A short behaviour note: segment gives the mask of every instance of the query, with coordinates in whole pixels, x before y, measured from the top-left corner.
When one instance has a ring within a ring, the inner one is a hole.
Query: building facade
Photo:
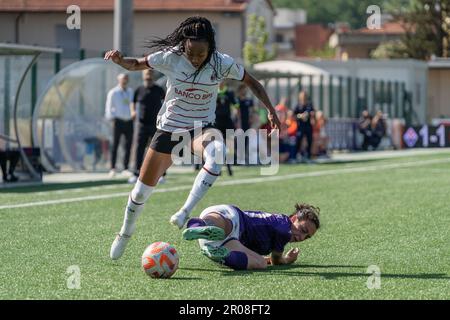
[[[393,41],[399,41],[404,34],[406,32],[400,23],[392,22],[386,22],[378,29],[372,29],[364,28],[356,30],[351,30],[348,28],[336,28],[336,32],[330,36],[330,46],[336,50],[336,58],[340,60],[355,59],[368,59],[372,57],[372,53],[378,48],[380,44]]]
[[[447,89],[450,88],[450,59],[435,59],[428,62],[429,71],[428,74],[429,85],[428,90],[428,107],[427,118],[429,122],[435,119],[450,119],[450,90]]]
[[[51,1],[27,0],[29,1],[0,1],[0,42],[6,42],[64,48],[66,56],[74,55],[81,49],[101,52],[113,48],[114,22],[114,0],[107,0],[77,1],[78,5],[81,11],[80,29],[68,29],[66,23],[72,12],[67,13],[67,9],[74,1],[63,0],[57,2]],[[216,31],[217,43],[219,49],[237,58],[241,58],[243,45],[246,40],[247,16],[252,13],[265,17],[270,43],[274,39],[273,22],[275,12],[270,0],[211,0],[205,1],[193,0],[189,1],[173,0],[134,0],[133,42],[133,51],[130,55],[141,56],[149,51],[145,48],[145,41],[153,37],[163,37],[170,33],[185,19],[190,16],[201,15],[210,19]]]
[[[298,25],[302,25],[306,24],[307,20],[307,16],[306,11],[302,10],[296,10],[284,8],[276,8],[276,15],[274,21],[275,36],[275,40],[277,47],[277,53],[279,58],[291,58],[295,56],[296,46],[296,28]]]

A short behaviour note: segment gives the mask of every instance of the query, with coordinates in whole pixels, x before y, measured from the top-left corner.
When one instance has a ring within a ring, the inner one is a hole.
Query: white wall
[[[280,27],[295,27],[295,25],[300,24],[306,24],[307,22],[307,14],[305,10],[297,10],[285,8],[277,8],[276,10],[276,14],[274,18],[274,26],[275,28]]]
[[[164,37],[174,31],[177,26],[185,19],[195,14],[194,12],[178,13],[145,13],[141,12],[136,14],[134,24],[135,54],[140,55],[148,51],[144,47],[145,40],[155,36],[160,37]],[[243,37],[241,22],[241,15],[226,16],[221,13],[206,13],[202,15],[210,20],[213,26],[217,28],[216,40],[218,49],[236,58],[242,57],[242,47]]]
[[[414,110],[417,115],[419,122],[426,123],[427,106],[428,78],[428,67],[425,62],[414,60],[387,60],[351,59],[347,61],[331,61],[309,60],[302,60],[302,62],[308,63],[323,69],[334,75],[357,77],[362,79],[392,81],[401,81],[406,83],[406,90],[412,92],[412,105]]]
[[[196,12],[170,13],[156,12],[135,12],[133,45],[135,55],[141,55],[147,51],[143,46],[145,39],[155,36],[163,37],[174,31],[173,30],[187,17],[197,14]],[[52,47],[56,46],[55,26],[59,24],[65,25],[68,15],[64,13],[26,13],[20,20],[19,31],[20,43],[24,44],[48,46]],[[113,12],[105,13],[81,12],[81,32],[80,47],[89,50],[103,51],[113,48]],[[217,27],[218,49],[237,58],[242,56],[242,46],[245,32],[240,14],[225,15],[221,13],[207,13],[203,14]],[[0,15],[0,42],[14,42],[15,34],[15,19],[18,14],[1,14]]]

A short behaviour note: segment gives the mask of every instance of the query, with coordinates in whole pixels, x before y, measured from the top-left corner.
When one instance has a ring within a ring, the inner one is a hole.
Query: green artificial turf
[[[90,183],[8,189],[0,192],[0,206],[54,200],[81,198],[76,202],[0,209],[0,299],[450,299],[450,160],[450,154],[444,154],[350,163],[282,166],[275,180],[260,176],[258,168],[236,168],[234,177],[228,177],[225,169],[217,183],[195,209],[194,216],[209,205],[228,203],[247,209],[291,213],[295,202],[302,201],[321,207],[321,228],[313,238],[302,243],[290,244],[288,248],[298,246],[301,251],[297,262],[289,266],[270,267],[264,271],[235,272],[215,264],[202,256],[197,243],[182,241],[181,232],[168,223],[169,218],[184,202],[196,173],[169,175],[167,184],[157,187],[168,191],[153,194],[138,222],[137,230],[122,258],[114,262],[109,259],[110,246],[122,222],[126,196],[132,186],[125,183]],[[180,256],[180,268],[171,279],[152,279],[141,270],[140,259],[145,247],[155,241],[169,242],[175,246]],[[67,288],[68,268],[75,265],[81,270],[81,289]],[[369,279],[368,266],[377,266],[381,273],[379,289],[369,289],[367,285]],[[89,200],[82,197],[118,194],[105,199]],[[253,182],[239,183],[240,179],[259,178]],[[182,191],[169,191],[177,186],[186,186]],[[291,174],[311,174],[291,179]],[[237,185],[220,185],[229,181],[236,181]],[[411,162],[421,162],[411,166]],[[352,168],[360,169],[352,173]],[[438,162],[430,163],[435,158]]]

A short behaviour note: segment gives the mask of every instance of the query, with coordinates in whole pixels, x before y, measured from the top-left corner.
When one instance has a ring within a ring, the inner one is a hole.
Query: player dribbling
[[[151,41],[149,47],[159,51],[139,59],[126,58],[117,50],[108,51],[105,55],[105,60],[110,60],[128,70],[143,70],[149,68],[159,71],[167,76],[167,94],[157,119],[157,129],[144,160],[138,180],[130,194],[126,208],[122,227],[111,247],[110,255],[111,259],[118,259],[123,255],[126,246],[135,229],[137,219],[143,211],[144,205],[149,198],[163,173],[172,165],[172,150],[180,142],[171,140],[174,133],[189,132],[192,139],[192,152],[199,157],[204,159],[205,164],[198,174],[186,201],[179,211],[171,217],[170,222],[181,229],[185,224],[196,204],[201,200],[220,174],[226,147],[220,133],[214,128],[216,101],[219,83],[225,79],[232,79],[240,81],[247,85],[257,98],[261,100],[268,111],[268,118],[272,129],[280,129],[280,123],[270,100],[261,84],[231,57],[216,50],[215,34],[211,23],[208,19],[196,16],[187,19],[171,34],[165,38]],[[194,127],[196,123],[201,123],[202,134],[194,135]]]

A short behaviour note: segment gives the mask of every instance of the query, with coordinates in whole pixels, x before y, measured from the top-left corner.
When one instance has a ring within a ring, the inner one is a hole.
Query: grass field
[[[194,177],[194,173],[170,175],[167,184],[158,187],[159,192],[153,195],[138,223],[137,231],[122,259],[116,262],[109,260],[109,248],[122,221],[126,194],[133,187],[120,181],[68,184],[0,190],[0,299],[450,299],[450,152],[433,155],[334,164],[282,166],[276,177],[261,177],[257,168],[236,168],[235,177],[229,178],[225,173],[197,207],[194,214],[198,214],[206,206],[231,202],[242,208],[291,213],[295,202],[304,201],[320,206],[322,227],[312,239],[296,245],[301,249],[299,260],[291,266],[274,267],[258,272],[234,272],[214,264],[200,254],[197,243],[182,241],[180,232],[169,225],[168,219],[184,202]],[[165,241],[174,244],[180,255],[180,268],[171,280],[152,280],[141,270],[140,257],[146,246],[154,241]],[[67,289],[67,267],[77,265],[81,272],[81,289]],[[368,269],[373,264],[381,269],[381,289],[367,289]],[[14,206],[44,201],[60,201],[30,205],[26,207]]]

